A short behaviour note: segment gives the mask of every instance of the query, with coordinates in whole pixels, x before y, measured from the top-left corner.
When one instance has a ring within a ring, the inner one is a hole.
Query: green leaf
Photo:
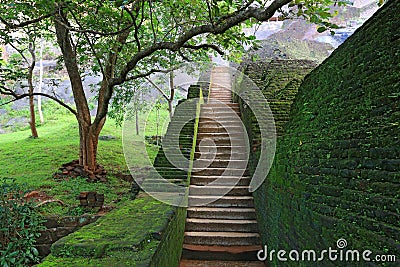
[[[326,27],[322,26],[321,26],[317,28],[317,31],[320,33],[324,32],[328,29]]]

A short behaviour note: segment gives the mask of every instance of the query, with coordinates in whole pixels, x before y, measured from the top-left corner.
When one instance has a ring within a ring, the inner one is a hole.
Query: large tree
[[[337,1],[331,0],[257,0],[253,1],[215,0],[198,1],[194,0],[161,0],[118,0],[114,1],[88,0],[71,0],[65,1],[52,0],[20,1],[2,1],[0,9],[1,34],[9,34],[16,30],[40,23],[55,35],[62,54],[64,63],[70,79],[76,108],[68,108],[76,116],[79,126],[80,139],[79,162],[92,172],[96,169],[96,155],[99,135],[105,122],[112,96],[128,81],[143,78],[158,72],[165,72],[174,67],[171,63],[182,62],[194,58],[208,58],[207,51],[213,51],[221,54],[225,51],[233,51],[240,50],[243,44],[248,43],[255,38],[243,34],[240,25],[266,21],[280,10],[282,15],[287,16],[298,15],[323,26],[323,30],[334,26],[328,22],[330,15],[328,7]],[[83,76],[89,72],[102,75],[102,80],[97,89],[97,113],[93,119],[90,115],[88,101],[83,88]],[[2,94],[11,94],[6,90],[2,90]],[[281,9],[290,3],[292,7]]]

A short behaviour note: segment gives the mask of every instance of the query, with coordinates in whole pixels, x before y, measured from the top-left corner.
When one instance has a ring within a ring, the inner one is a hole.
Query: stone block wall
[[[278,140],[283,134],[285,125],[289,119],[290,108],[300,85],[304,78],[310,71],[316,67],[316,62],[305,60],[273,60],[269,61],[243,62],[239,67],[239,70],[253,81],[258,88],[257,90],[261,90],[267,100],[274,117],[274,121]],[[249,167],[250,171],[254,171],[257,165],[260,152],[261,136],[260,130],[256,119],[251,109],[245,107],[246,98],[251,99],[254,92],[249,92],[241,92],[243,99],[236,98],[240,105],[242,119],[248,133],[251,146],[251,151],[249,159],[250,162]],[[242,88],[239,81],[236,90],[248,90]],[[249,86],[244,86],[244,88],[249,88]]]
[[[161,147],[156,157],[153,165],[157,170],[160,175],[166,179],[186,180],[187,176],[187,172],[184,170],[177,169],[167,158],[162,147]],[[190,153],[192,146],[194,131],[194,120],[190,120],[192,121],[185,122],[184,126],[179,134],[179,140],[180,150],[183,155],[188,159],[190,158]],[[191,85],[188,90],[187,99],[199,98],[200,87],[199,85]],[[186,118],[182,118],[177,114],[175,114],[172,119],[174,122],[179,124],[179,120]],[[166,136],[177,130],[169,127],[174,124],[170,124],[167,130]],[[190,113],[195,114],[196,110],[187,110],[186,117]],[[185,101],[181,101],[179,104],[183,103]],[[179,183],[179,181],[176,182]]]
[[[302,262],[300,266],[399,266],[400,260],[400,142],[400,21],[398,17],[400,1],[390,0],[326,60],[306,77],[299,89],[291,109],[289,122],[285,125],[277,144],[277,150],[273,166],[264,184],[254,195],[263,242],[271,249],[300,250],[312,249],[320,251],[329,247],[337,248],[336,240],[343,238],[347,240],[347,249],[372,250],[371,259],[376,255],[397,255],[397,263],[328,261],[320,262]],[[297,262],[288,262],[284,264],[275,257],[270,266],[299,266]]]
[[[50,252],[51,245],[55,242],[61,238],[66,236],[71,233],[75,231],[81,227],[87,225],[96,221],[96,220],[102,216],[96,215],[84,215],[80,216],[68,216],[64,217],[52,216],[46,218],[44,225],[46,229],[42,231],[40,236],[36,242],[36,247],[38,250],[41,257],[47,256]]]

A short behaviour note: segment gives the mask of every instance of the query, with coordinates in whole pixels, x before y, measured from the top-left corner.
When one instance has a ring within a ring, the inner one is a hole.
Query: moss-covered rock
[[[178,263],[180,256],[183,239],[184,223],[186,215],[185,209],[174,207],[158,201],[145,194],[141,194],[133,201],[128,203],[123,207],[108,214],[93,224],[86,226],[53,244],[52,253],[40,266],[149,266],[153,260],[159,262]],[[173,266],[171,265],[155,265],[159,266]],[[168,258],[163,258],[166,254]]]

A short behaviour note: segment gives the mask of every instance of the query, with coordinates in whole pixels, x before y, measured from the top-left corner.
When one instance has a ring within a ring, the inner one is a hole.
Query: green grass
[[[119,172],[128,173],[122,147],[122,128],[116,126],[114,120],[108,119],[100,135],[113,135],[117,139],[105,141],[99,141],[98,152],[98,163],[104,166],[108,172],[108,181],[104,183],[87,183],[84,178],[79,178],[61,181],[55,181],[52,176],[62,164],[77,159],[79,155],[79,144],[78,125],[75,117],[63,109],[50,102],[46,102],[44,109],[45,123],[37,127],[39,138],[35,139],[30,138],[30,129],[0,135],[0,178],[13,178],[19,183],[25,183],[30,190],[38,189],[55,198],[65,202],[66,208],[54,203],[42,206],[41,211],[46,214],[52,213],[64,215],[73,215],[80,212],[76,196],[83,191],[95,191],[105,194],[105,205],[113,205],[129,198],[130,183],[117,178],[114,174]],[[138,150],[134,158],[134,166],[138,168],[148,165],[147,154]],[[151,113],[147,120],[146,135],[155,135],[155,114]],[[154,159],[159,147],[152,145],[147,145],[147,153],[151,159]],[[134,143],[143,141],[143,137],[132,134],[131,137]],[[160,117],[168,117],[168,111],[164,107],[160,112]],[[141,116],[141,134],[143,134],[145,116]],[[12,112],[12,115],[23,115],[27,111],[18,111],[18,114]]]

